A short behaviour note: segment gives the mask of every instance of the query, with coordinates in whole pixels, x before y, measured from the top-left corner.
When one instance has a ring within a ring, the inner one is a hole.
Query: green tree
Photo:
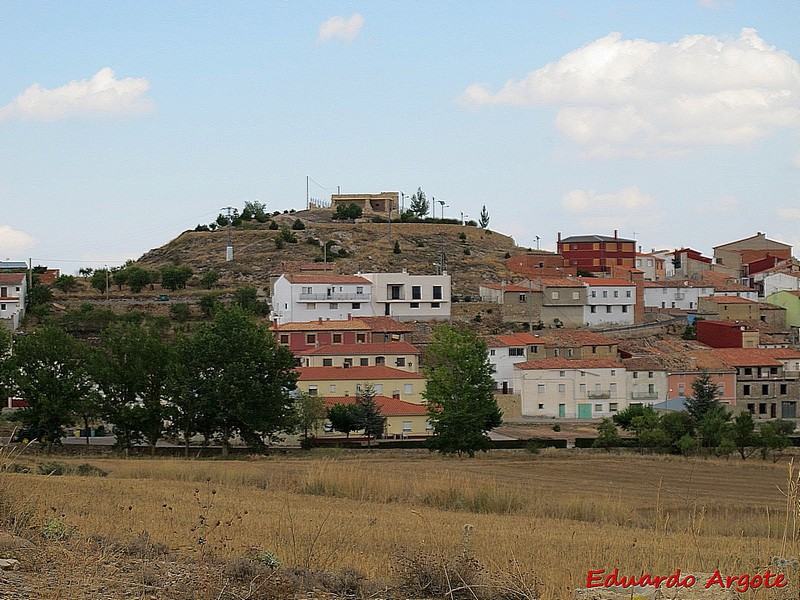
[[[697,432],[701,446],[705,448],[719,448],[725,439],[729,439],[730,422],[731,414],[719,402],[718,405],[705,412],[702,417],[697,423]]]
[[[267,303],[263,302],[258,299],[257,288],[250,286],[246,286],[236,290],[234,294],[233,304],[255,315],[263,315],[268,313],[268,307]]]
[[[173,319],[179,323],[183,323],[188,320],[191,314],[191,310],[188,304],[180,302],[176,302],[170,306],[170,314]]]
[[[471,457],[478,451],[487,451],[491,445],[487,432],[502,423],[502,415],[493,393],[495,387],[486,344],[471,330],[443,324],[435,328],[432,340],[425,350],[424,373],[427,380],[424,396],[428,403],[428,416],[433,429],[433,435],[429,441],[429,448],[443,453],[466,453]]]
[[[220,272],[214,269],[210,269],[204,273],[200,280],[200,284],[203,288],[207,289],[211,289],[215,287],[219,281],[220,277]]]
[[[202,297],[199,302],[200,308],[204,315],[208,316],[212,316],[216,309],[222,306],[222,303],[215,294],[209,294]]]
[[[393,251],[394,254],[401,254],[402,252],[399,242],[399,240],[395,240]]]
[[[54,327],[45,327],[18,339],[14,346],[14,352],[9,365],[15,392],[28,403],[28,407],[21,410],[20,415],[25,426],[42,432],[41,439],[46,443],[48,453],[54,444],[58,444],[65,433],[64,428],[72,424],[76,417],[76,409],[83,400],[94,393],[94,382],[86,367],[86,361],[89,351],[87,346],[62,330]]]
[[[118,447],[128,452],[139,441],[146,440],[154,453],[156,443],[163,436],[165,386],[173,353],[155,329],[131,322],[120,322],[112,324],[101,333],[100,345],[93,366],[94,375],[103,396],[102,411],[103,417],[113,425]]]
[[[131,266],[126,268],[127,274],[127,282],[131,292],[136,293],[140,292],[151,283],[151,273],[147,270],[138,266]]]
[[[111,280],[113,284],[117,286],[118,290],[122,290],[123,286],[127,285],[128,281],[128,276],[129,274],[127,268],[114,268],[111,272]]]
[[[173,291],[186,288],[187,283],[193,274],[192,268],[186,266],[166,265],[160,269],[161,279],[161,284],[163,288]]]
[[[479,216],[479,224],[482,229],[486,229],[488,227],[490,220],[490,216],[487,209],[485,205],[483,205],[482,209]]]
[[[593,443],[593,447],[598,448],[603,448],[610,452],[611,448],[620,446],[622,441],[616,426],[611,418],[603,418],[597,428],[598,432],[598,436]]]
[[[789,435],[795,430],[795,425],[792,421],[778,420],[771,421],[761,424],[759,432],[760,448],[762,459],[766,460],[772,452],[781,452],[790,445]]]
[[[52,302],[53,298],[52,290],[48,287],[39,283],[34,280],[34,284],[28,292],[27,298],[28,308],[33,309],[37,307],[47,307]]]
[[[685,411],[672,411],[662,416],[660,420],[659,425],[666,435],[672,452],[682,452],[681,447],[681,441],[686,437],[692,438],[695,430],[695,423],[692,417]],[[683,444],[686,444],[685,439]]]
[[[367,438],[368,446],[371,446],[371,439],[376,439],[383,434],[385,428],[386,418],[382,416],[380,408],[375,399],[376,395],[375,388],[372,384],[367,382],[362,385],[362,389],[356,394],[357,420],[357,428],[364,431]]]
[[[743,411],[736,416],[733,420],[729,435],[731,441],[734,445],[743,461],[750,457],[758,448],[760,442],[755,430],[755,423],[752,414],[748,411]]]
[[[90,283],[91,287],[97,290],[101,293],[105,293],[108,287],[110,275],[110,272],[106,268],[102,269],[98,269],[93,272],[91,276]]]
[[[292,226],[293,231],[294,230],[305,230],[305,225],[302,220],[298,218],[299,219],[296,219]]]
[[[350,404],[336,404],[327,410],[327,416],[333,429],[345,434],[348,439],[351,432],[358,430],[359,411],[357,406]]]
[[[295,409],[298,429],[301,433],[303,438],[301,444],[302,448],[309,448],[312,440],[314,436],[314,432],[319,422],[325,418],[327,413],[325,406],[325,402],[323,397],[306,393],[299,393],[295,399]]]
[[[238,307],[216,310],[212,322],[203,325],[193,339],[196,356],[192,363],[194,376],[199,380],[194,387],[202,405],[214,405],[215,427],[223,446],[223,455],[227,456],[231,440],[237,434],[250,446],[263,448],[265,440],[292,428],[293,404],[289,391],[296,387],[296,359],[289,349],[277,344],[267,327],[257,324],[250,314]]]
[[[417,192],[412,196],[410,205],[409,206],[409,211],[417,217],[422,218],[426,216],[431,208],[425,194],[421,188],[418,188]]]
[[[52,287],[64,293],[69,293],[77,289],[78,285],[77,279],[72,275],[68,275],[64,274],[57,277],[53,280]]]
[[[266,206],[264,203],[257,201],[245,201],[245,205],[242,214],[242,218],[245,218],[245,214],[254,218],[261,223],[265,222],[270,218],[266,211]]]
[[[696,378],[692,384],[692,397],[686,397],[686,410],[698,424],[703,419],[704,415],[710,411],[717,411],[724,408],[721,403],[717,399],[719,395],[717,383],[712,378],[707,370],[703,370],[700,375]]]

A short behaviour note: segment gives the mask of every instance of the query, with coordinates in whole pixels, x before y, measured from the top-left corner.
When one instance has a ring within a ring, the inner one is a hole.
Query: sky
[[[222,208],[258,199],[271,211],[305,207],[307,176],[312,198],[326,198],[340,186],[342,194],[424,190],[429,198],[445,201],[444,217],[478,216],[484,204],[490,215],[490,228],[513,236],[518,245],[555,250],[557,235],[599,234],[635,238],[644,250],[689,246],[710,255],[714,246],[759,233],[800,248],[800,3],[795,0],[564,1],[294,2],[45,1],[0,3],[0,260],[29,260],[74,274],[79,268],[118,264],[167,243],[183,231],[213,220]]]

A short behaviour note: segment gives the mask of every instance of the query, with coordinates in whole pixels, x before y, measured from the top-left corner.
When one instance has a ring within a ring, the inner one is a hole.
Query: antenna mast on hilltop
[[[224,207],[221,210],[227,211],[227,235],[226,262],[231,262],[233,259],[233,253],[232,230],[232,212],[234,208],[230,206]]]

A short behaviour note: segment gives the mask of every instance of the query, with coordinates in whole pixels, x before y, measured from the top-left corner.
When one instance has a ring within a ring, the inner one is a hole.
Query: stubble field
[[[63,526],[72,546],[82,540],[113,540],[124,545],[147,539],[177,557],[195,563],[273,557],[282,564],[276,572],[349,573],[352,578],[367,577],[355,588],[364,596],[403,585],[404,597],[439,596],[463,588],[451,597],[482,598],[524,598],[526,593],[550,600],[571,598],[575,587],[584,587],[589,569],[619,570],[622,575],[668,575],[676,571],[734,575],[763,573],[773,560],[796,558],[796,502],[787,507],[788,461],[713,459],[545,451],[538,455],[521,452],[495,452],[474,459],[437,457],[426,452],[379,452],[315,451],[309,454],[237,461],[188,461],[168,459],[90,459],[91,464],[108,472],[108,477],[52,476],[7,472],[0,474],[5,526],[41,545],[43,527]],[[797,575],[789,566],[790,586],[779,591],[749,591],[747,598],[798,598]],[[142,588],[142,598],[179,597],[160,588],[156,577]],[[84,597],[79,578],[65,584],[70,597]],[[76,466],[86,459],[57,458],[62,464]],[[22,456],[14,462],[34,466],[38,460]],[[102,578],[102,568],[91,576]]]

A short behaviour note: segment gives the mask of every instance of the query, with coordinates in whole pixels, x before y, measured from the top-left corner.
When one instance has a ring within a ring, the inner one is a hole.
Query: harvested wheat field
[[[333,451],[236,461],[202,461],[92,458],[89,462],[107,477],[84,465],[86,459],[59,458],[40,467],[44,458],[9,457],[1,477],[2,521],[8,533],[0,541],[0,557],[20,558],[19,570],[0,572],[0,598],[286,598],[339,596],[383,598],[572,598],[575,588],[585,587],[589,570],[619,571],[620,575],[669,576],[678,569],[685,573],[721,573],[722,577],[781,571],[787,576],[787,587],[749,590],[746,598],[798,598],[797,488],[788,462],[601,454],[553,450],[536,455],[523,452],[494,452],[474,459],[441,457],[414,451],[351,452]]]

